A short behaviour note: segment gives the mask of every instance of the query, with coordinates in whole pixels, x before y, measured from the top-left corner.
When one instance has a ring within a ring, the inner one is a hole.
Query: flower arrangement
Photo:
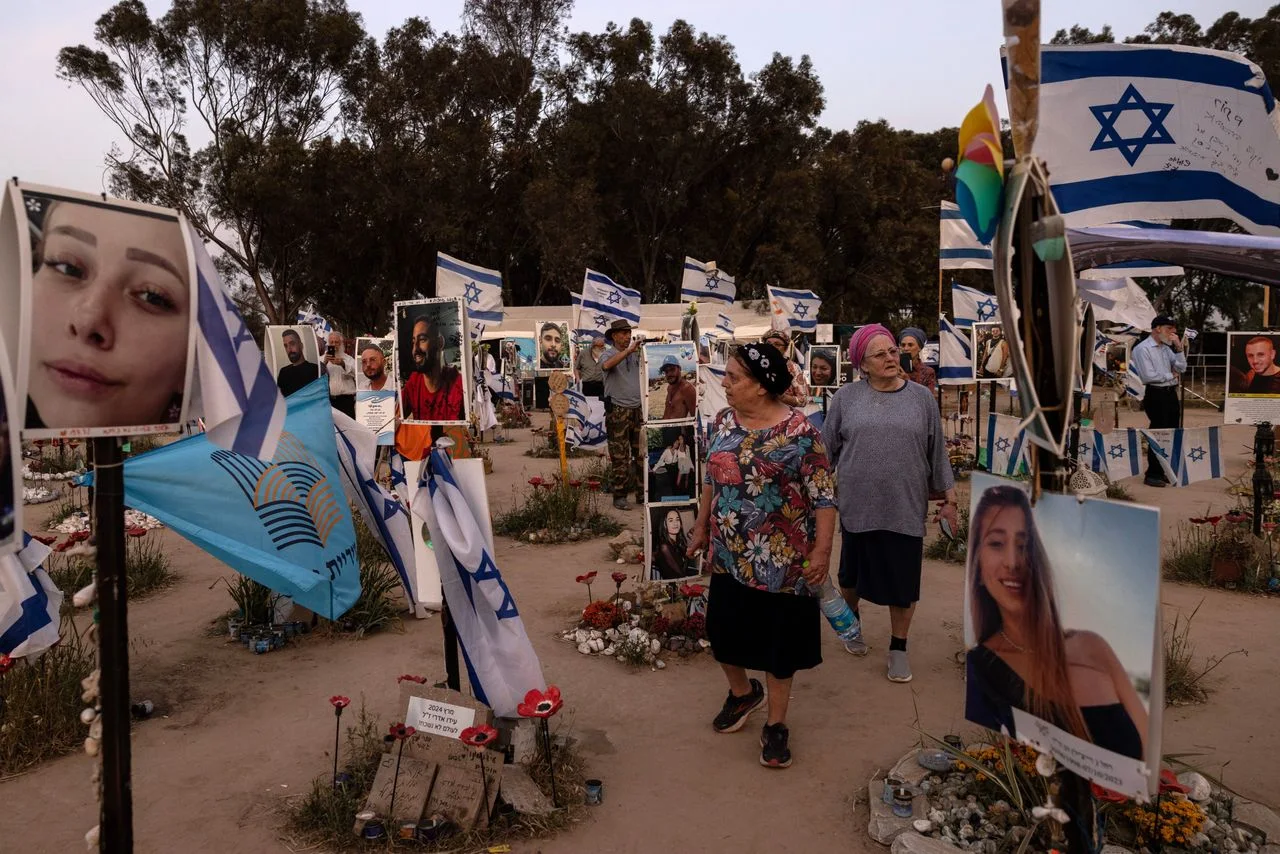
[[[687,637],[694,640],[700,640],[704,638],[706,634],[706,627],[705,616],[700,613],[689,614],[683,622],[681,631]]]
[[[1122,810],[1123,816],[1133,825],[1136,835],[1136,842],[1140,845],[1158,844],[1173,845],[1183,848],[1190,847],[1191,841],[1204,828],[1206,815],[1199,805],[1183,797],[1172,796],[1158,799],[1158,814],[1155,804],[1132,803]]]
[[[616,626],[626,620],[625,611],[612,602],[600,600],[592,602],[583,612],[582,617],[583,621],[593,628],[602,631]]]
[[[537,719],[542,721],[542,732],[551,785],[553,806],[558,807],[558,796],[556,791],[551,739],[549,732],[549,718],[556,714],[563,706],[563,700],[559,688],[554,685],[549,685],[545,693],[532,688],[526,695],[523,702],[517,705],[517,712],[522,717]]]

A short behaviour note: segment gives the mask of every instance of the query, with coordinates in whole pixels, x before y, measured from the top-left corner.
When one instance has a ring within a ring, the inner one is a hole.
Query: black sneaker
[[[731,689],[720,713],[713,719],[713,728],[720,733],[731,733],[741,729],[750,713],[760,706],[764,699],[764,689],[761,683],[754,678],[750,679],[751,693],[741,697],[735,696]]]
[[[792,762],[792,756],[788,746],[789,730],[785,724],[766,724],[762,729],[760,764],[769,768],[788,768]]]

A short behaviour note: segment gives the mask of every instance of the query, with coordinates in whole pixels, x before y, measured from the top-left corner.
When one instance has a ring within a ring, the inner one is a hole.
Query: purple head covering
[[[891,331],[881,324],[868,324],[857,329],[851,337],[848,352],[851,365],[856,369],[860,370],[870,341],[877,335],[883,335],[896,343],[897,340]]]

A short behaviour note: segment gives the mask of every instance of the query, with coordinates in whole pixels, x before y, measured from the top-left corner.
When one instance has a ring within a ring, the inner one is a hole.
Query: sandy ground
[[[922,599],[910,640],[915,681],[908,685],[890,684],[883,675],[889,621],[883,609],[863,610],[872,655],[853,660],[824,632],[824,665],[796,678],[790,718],[795,765],[788,771],[767,771],[757,763],[760,716],[736,735],[716,735],[709,726],[727,687],[709,655],[671,664],[665,671],[633,671],[606,659],[586,659],[552,636],[586,603],[573,575],[589,569],[612,571],[603,540],[548,548],[500,539],[496,553],[550,682],[560,685],[568,702],[559,724],[579,739],[593,773],[605,782],[605,802],[580,825],[554,839],[512,846],[515,851],[582,852],[883,850],[866,837],[866,783],[876,770],[892,764],[916,739],[915,724],[934,734],[964,729],[961,648],[961,569],[953,565],[926,563]],[[180,580],[175,587],[130,607],[133,695],[155,701],[158,715],[133,729],[134,817],[137,852],[277,852],[302,850],[284,834],[282,807],[329,770],[333,717],[327,697],[338,692],[364,701],[386,722],[396,715],[397,675],[408,672],[443,679],[440,621],[411,619],[403,630],[358,641],[310,639],[269,655],[255,656],[205,632],[209,622],[231,604],[223,587],[209,587],[227,568],[167,530],[163,533]],[[1200,659],[1245,647],[1216,671],[1209,705],[1167,711],[1164,752],[1197,752],[1204,767],[1225,771],[1227,782],[1252,798],[1275,804],[1280,732],[1268,719],[1280,701],[1280,600],[1167,583],[1163,595],[1169,614],[1201,606],[1192,634]],[[0,853],[82,851],[82,834],[97,821],[86,756],[72,754],[0,783]],[[1179,490],[1156,490],[1128,481],[1137,501],[1160,505],[1167,534],[1185,517],[1231,504],[1223,480]],[[490,493],[495,512],[512,502],[512,485],[554,470],[555,462],[522,456],[530,433],[515,430],[516,444],[495,447]],[[1241,475],[1250,429],[1231,427],[1224,442],[1232,476]],[[1190,412],[1187,425],[1214,422],[1208,410]],[[633,509],[623,521],[638,531],[640,512]],[[1142,416],[1121,411],[1122,424],[1139,424]]]

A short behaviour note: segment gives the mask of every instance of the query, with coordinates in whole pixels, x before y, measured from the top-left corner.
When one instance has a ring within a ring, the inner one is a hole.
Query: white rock
[[[605,641],[601,638],[595,638],[588,642],[590,649],[594,652],[602,652],[605,647]]]
[[[617,564],[621,565],[625,563],[624,559],[620,558],[619,557],[616,561]]]
[[[708,649],[711,645],[709,641],[705,639],[701,639],[697,642],[702,649]]]
[[[93,723],[98,716],[96,711],[91,708],[86,708],[81,712],[80,719],[83,724],[88,725]]]
[[[87,606],[93,602],[96,597],[96,582],[92,582],[73,595],[73,605],[78,608]]]
[[[601,638],[604,635],[599,630],[591,629],[588,634],[588,639],[592,640]]]
[[[918,819],[912,822],[913,829],[922,834],[928,834],[933,828],[933,822],[927,819]]]
[[[614,656],[616,652],[616,647],[613,645],[609,645],[602,651],[602,655],[610,657]]]
[[[945,824],[946,816],[940,809],[934,808],[929,811],[928,818],[933,824],[940,826]]]
[[[1210,782],[1201,773],[1189,771],[1177,776],[1178,782],[1189,788],[1188,797],[1193,801],[1202,803],[1209,800],[1212,794]]]
[[[612,641],[618,639],[619,635],[618,631],[614,628],[609,628],[605,633],[606,638]]]
[[[588,643],[584,642],[578,644],[577,648],[580,653],[585,655],[590,654],[591,650]]]
[[[659,670],[665,669],[666,665],[665,661],[659,658],[655,661],[654,666]]]
[[[652,653],[656,655],[661,649],[661,642],[657,639],[652,639],[650,642],[650,649]]]
[[[633,603],[628,600],[623,600],[622,605],[624,611],[631,611],[633,607]]]
[[[85,752],[91,757],[96,757],[98,754],[100,749],[100,745],[98,740],[91,738],[86,738],[84,744]]]
[[[589,639],[589,635],[586,630],[578,629],[575,634],[575,641],[579,644],[585,644]]]

